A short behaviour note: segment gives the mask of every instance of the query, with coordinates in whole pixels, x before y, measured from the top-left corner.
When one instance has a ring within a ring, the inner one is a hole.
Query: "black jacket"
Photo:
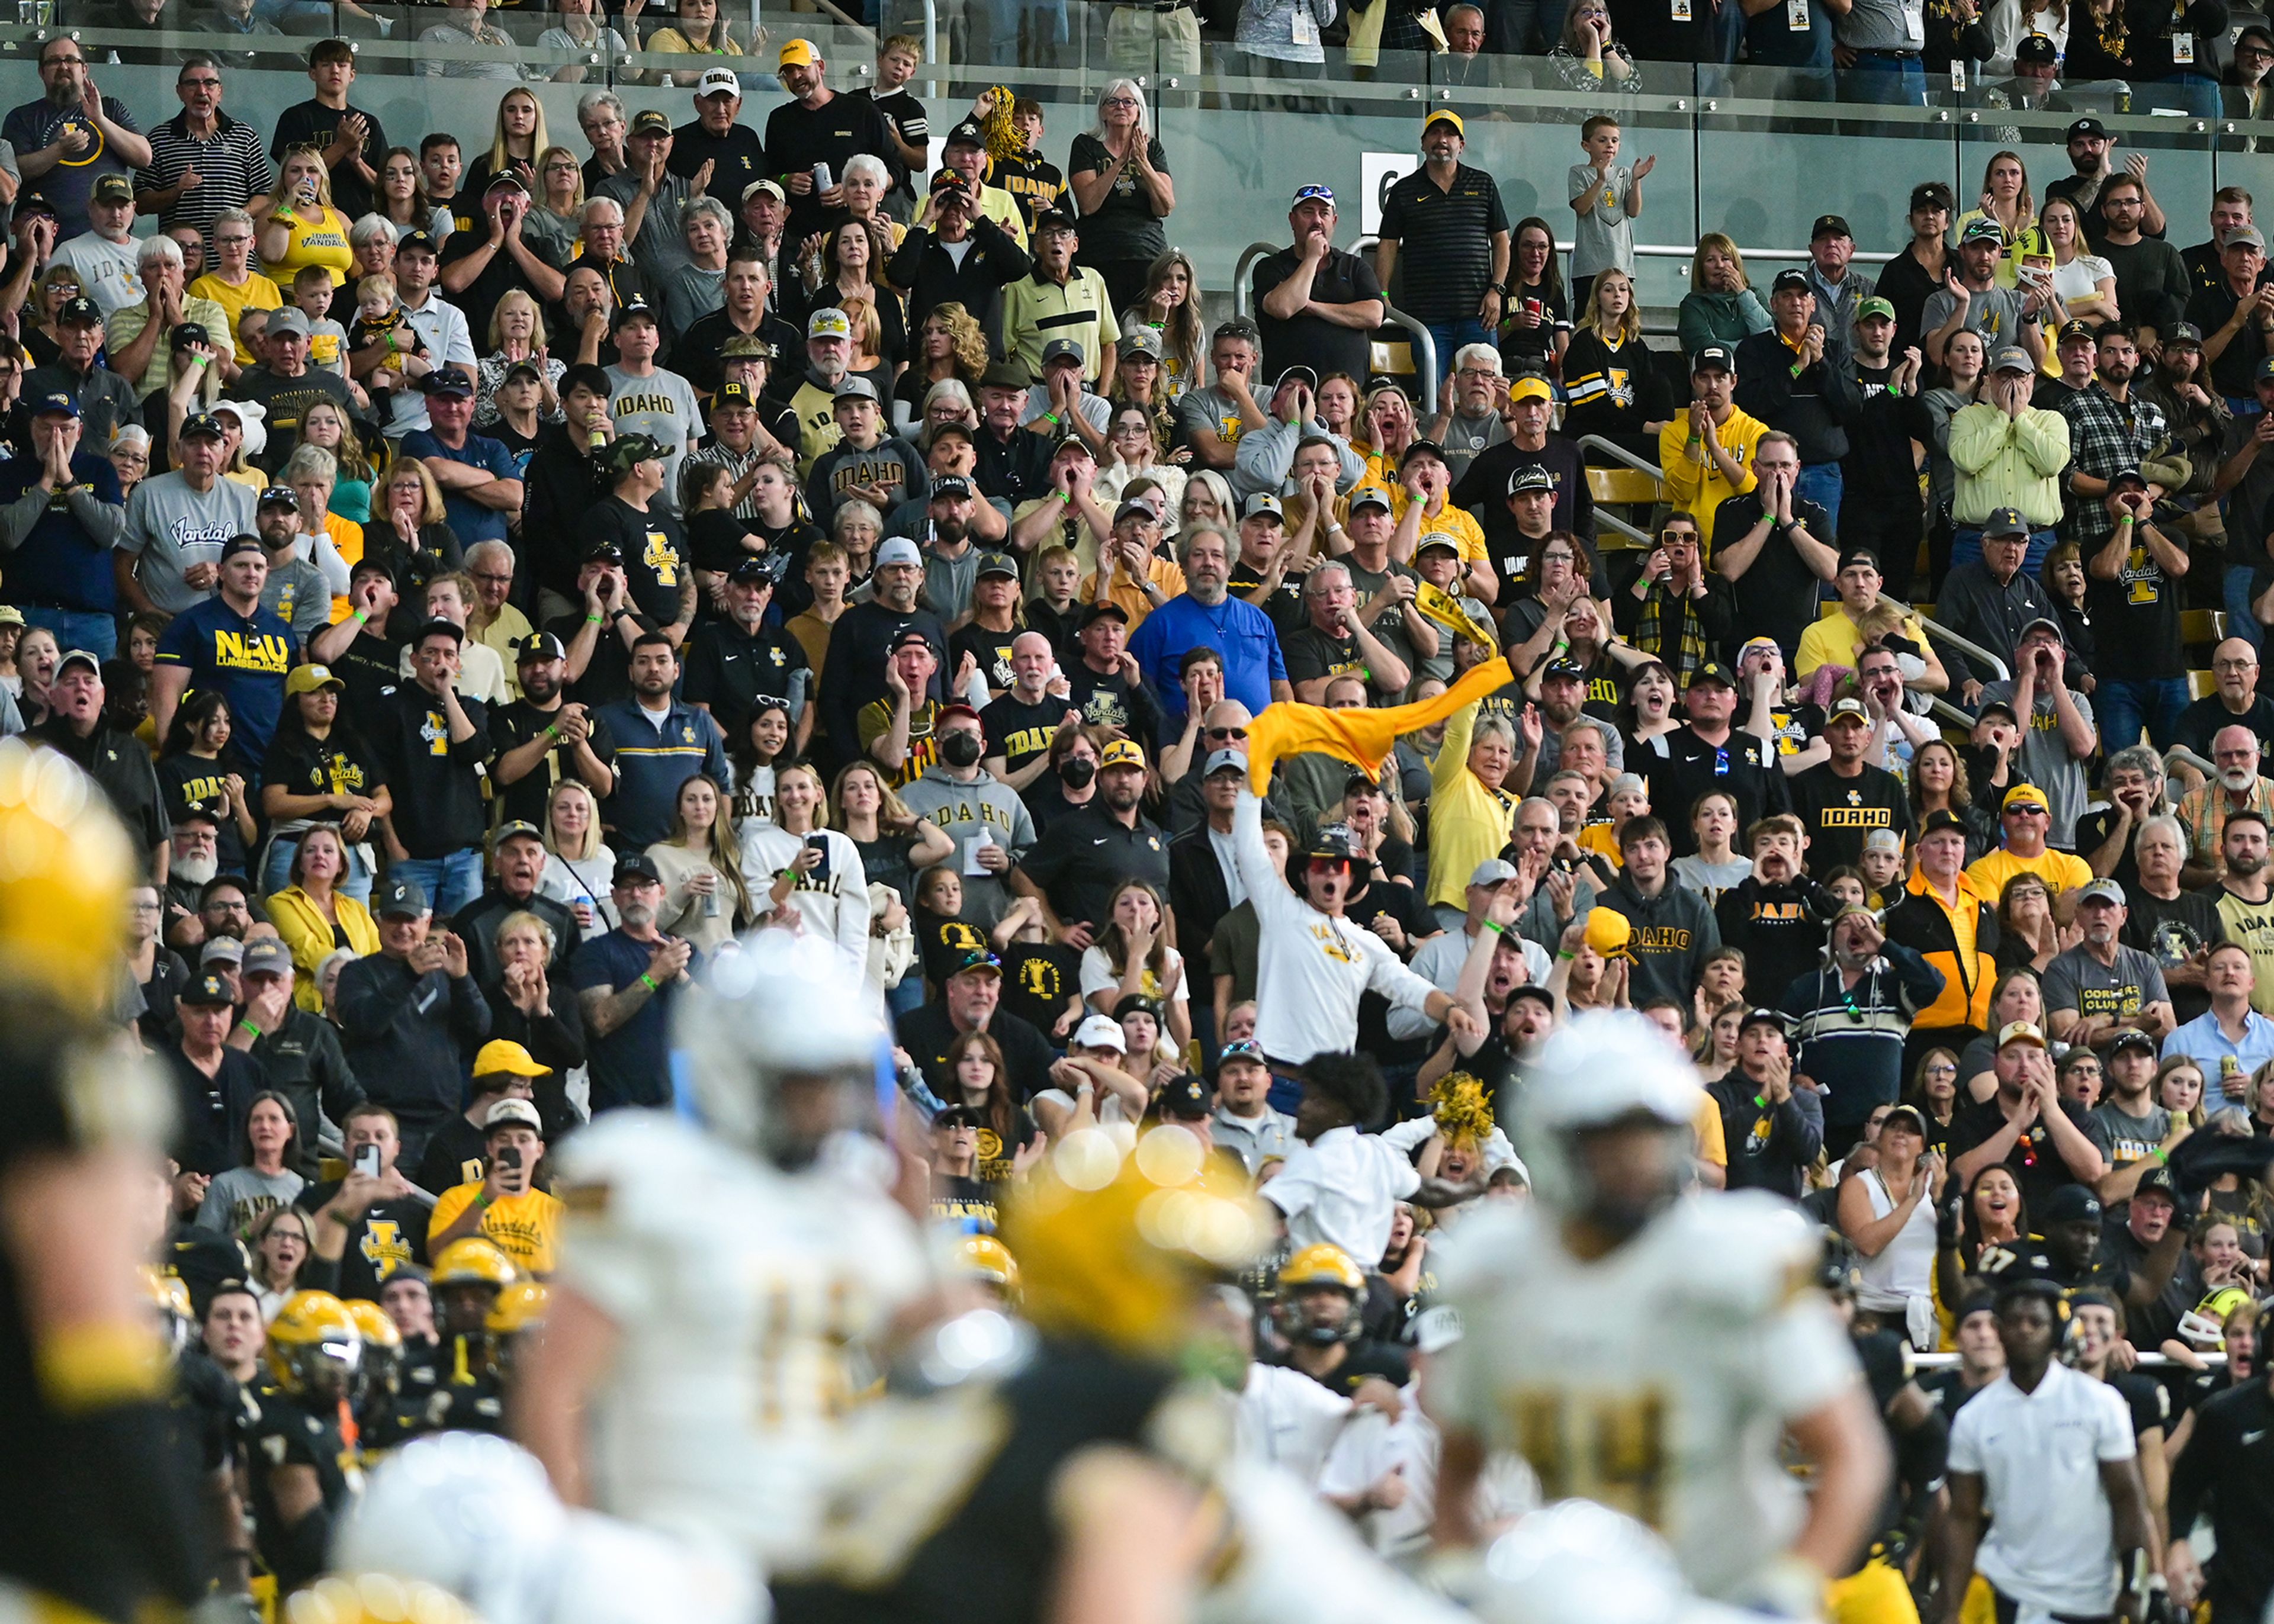
[[[348,1056],[371,1098],[389,1107],[408,1127],[428,1128],[460,1109],[468,1072],[461,1054],[477,1048],[492,1029],[492,1011],[471,977],[452,979],[440,968],[416,976],[404,960],[380,952],[356,960],[342,969],[335,1003]]]
[[[1189,962],[1204,962],[1210,939],[1219,921],[1231,906],[1227,883],[1204,821],[1176,836],[1170,842],[1171,883],[1169,899]]]
[[[1795,374],[1795,355],[1773,327],[1744,339],[1736,349],[1736,407],[1771,427],[1796,436],[1803,465],[1842,460],[1849,452],[1848,431],[1861,417],[1864,402],[1849,349],[1838,334],[1828,335],[1821,360]]]
[[[544,921],[553,935],[553,949],[546,967],[548,977],[565,978],[569,959],[581,942],[581,932],[573,911],[563,901],[538,893],[521,901],[508,898],[493,883],[479,898],[463,906],[450,922],[450,929],[466,943],[470,974],[485,989],[500,983],[502,970],[495,951],[495,935],[505,919],[516,912],[530,912]]]
[[[87,771],[104,793],[146,864],[157,846],[169,838],[169,827],[162,805],[160,787],[147,750],[132,736],[99,723],[87,737],[80,740],[65,719],[57,716],[27,730],[28,738],[56,750]]]
[[[319,1120],[342,1121],[347,1109],[365,1100],[365,1092],[347,1060],[338,1034],[328,1020],[310,1011],[291,1006],[282,1026],[256,1038],[250,1052],[267,1073],[267,1086],[282,1094],[291,1101],[299,1127],[299,1158],[294,1169],[312,1182],[318,1176],[320,1162],[316,1142]]]
[[[1802,1192],[1803,1174],[1823,1147],[1820,1116],[1813,1120],[1801,1104],[1803,1090],[1797,1088],[1781,1104],[1760,1106],[1756,1084],[1736,1070],[1706,1086],[1721,1114],[1727,1157],[1727,1189],[1764,1189],[1797,1201]]]
[[[929,227],[912,225],[885,271],[886,281],[907,292],[907,329],[917,333],[930,311],[942,303],[960,303],[996,345],[999,329],[1000,289],[1032,270],[1032,257],[994,222],[983,216],[974,218],[969,239],[975,245],[958,266]]]

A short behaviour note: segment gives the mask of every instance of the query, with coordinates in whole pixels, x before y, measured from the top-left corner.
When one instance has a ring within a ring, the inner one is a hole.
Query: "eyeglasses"
[[[471,577],[477,582],[510,586],[513,578],[512,572],[487,571],[471,572]]]
[[[2048,809],[2042,806],[2032,804],[2023,804],[2004,808],[2004,816],[2008,817],[2023,816],[2049,816]]]
[[[1231,739],[1246,740],[1248,736],[1246,729],[1239,727],[1211,727],[1203,729],[1204,736],[1212,739]]]

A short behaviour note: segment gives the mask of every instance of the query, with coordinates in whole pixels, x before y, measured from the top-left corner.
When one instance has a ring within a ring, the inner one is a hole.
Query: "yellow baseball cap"
[[[1633,928],[1627,916],[1613,909],[1599,906],[1591,909],[1587,919],[1585,940],[1590,948],[1604,958],[1631,958],[1630,945]]]
[[[1999,803],[2001,810],[2021,804],[2033,805],[2042,809],[2047,807],[2048,803],[2043,791],[2036,786],[2024,784],[2010,786]]]
[[[537,1063],[523,1045],[508,1040],[492,1040],[485,1044],[478,1053],[472,1073],[475,1078],[501,1073],[528,1078],[551,1075],[551,1069]]]
[[[821,60],[819,52],[811,41],[802,38],[792,38],[783,44],[778,57],[778,66],[798,65],[812,65]]]
[[[1148,764],[1141,747],[1133,741],[1124,739],[1110,741],[1104,748],[1099,764],[1100,771],[1117,767],[1132,767],[1142,770]]]
[[[1425,115],[1424,132],[1425,137],[1429,128],[1441,122],[1449,124],[1465,141],[1465,130],[1464,122],[1459,115],[1449,109],[1441,109],[1431,111]]]
[[[1509,397],[1511,403],[1527,400],[1553,401],[1553,393],[1546,380],[1534,373],[1527,373],[1515,378],[1510,384]]]
[[[323,689],[343,691],[345,682],[323,665],[310,663],[293,668],[288,674],[285,690],[288,695],[298,695]]]

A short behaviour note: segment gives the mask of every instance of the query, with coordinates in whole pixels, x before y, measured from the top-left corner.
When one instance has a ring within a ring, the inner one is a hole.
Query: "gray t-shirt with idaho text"
[[[222,545],[234,536],[256,532],[257,493],[243,483],[219,477],[203,494],[192,490],[184,473],[177,470],[147,478],[138,485],[127,499],[122,550],[139,556],[138,575],[146,592],[159,609],[169,615],[184,612],[205,599],[210,592],[190,588],[183,579],[188,568],[199,563],[219,563]]]

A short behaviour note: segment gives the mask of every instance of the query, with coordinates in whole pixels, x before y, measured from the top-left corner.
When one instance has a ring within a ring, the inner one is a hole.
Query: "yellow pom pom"
[[[1493,1132],[1495,1123],[1493,1110],[1482,1082],[1471,1073],[1457,1071],[1447,1074],[1430,1088],[1427,1099],[1433,1106],[1438,1132],[1449,1146],[1473,1146],[1480,1144]]]

